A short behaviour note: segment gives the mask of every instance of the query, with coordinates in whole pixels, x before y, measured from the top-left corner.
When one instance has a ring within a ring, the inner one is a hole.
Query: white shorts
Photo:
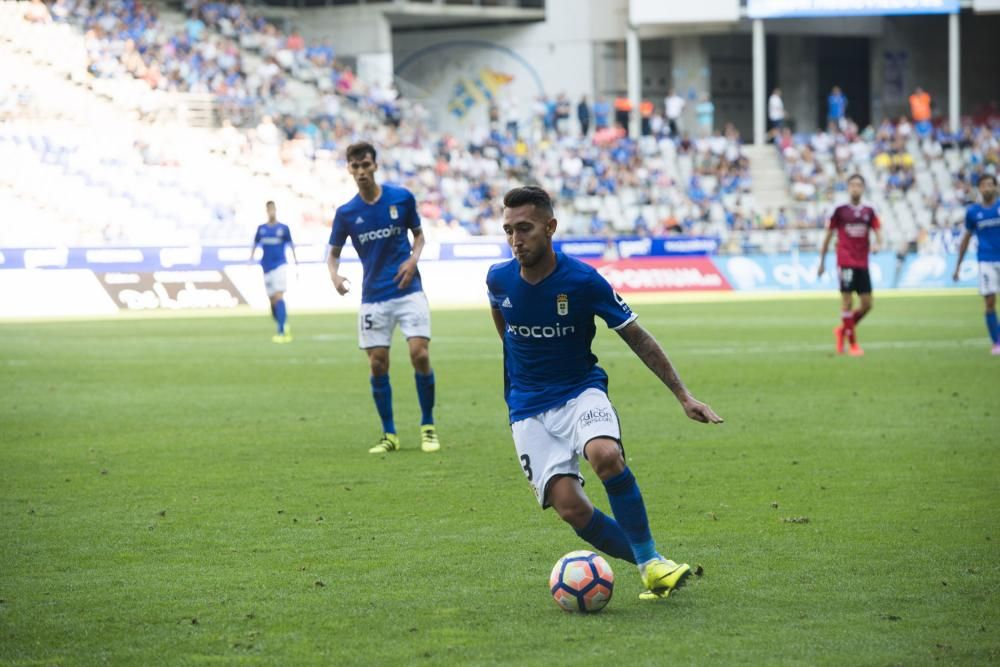
[[[399,298],[373,303],[362,303],[359,312],[358,325],[359,347],[363,349],[378,347],[389,347],[395,327],[398,323],[405,338],[420,337],[431,339],[431,327],[429,306],[424,292],[420,291]]]
[[[276,292],[285,292],[287,288],[287,264],[282,264],[271,271],[264,273],[264,281],[266,292],[269,297],[273,296]]]
[[[620,441],[620,429],[618,417],[606,393],[590,387],[580,395],[564,404],[535,416],[514,422],[511,426],[516,451],[523,470],[534,491],[536,498],[543,508],[548,507],[545,496],[547,485],[554,477],[564,475],[575,476],[583,483],[579,465],[585,445],[594,438],[607,437]]]
[[[979,291],[981,295],[986,296],[1000,292],[1000,262],[985,262],[981,261],[979,264]]]

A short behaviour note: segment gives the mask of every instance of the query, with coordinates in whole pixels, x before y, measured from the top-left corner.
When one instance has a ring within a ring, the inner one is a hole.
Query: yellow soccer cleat
[[[423,452],[435,452],[440,450],[440,444],[436,433],[436,429],[434,425],[425,425],[421,427],[421,448]]]
[[[385,433],[377,444],[368,450],[370,454],[382,454],[399,450],[399,440],[397,434]]]
[[[283,335],[285,343],[289,343],[293,341],[293,339],[290,326],[286,325],[285,330]]]
[[[286,335],[280,334],[274,334],[271,339],[273,343],[279,344],[283,344],[289,342],[289,339],[287,339]]]
[[[641,572],[643,582],[647,589],[639,595],[640,600],[654,600],[667,598],[671,592],[683,586],[691,572],[691,567],[687,563],[678,564],[670,560],[659,559],[647,563]]]

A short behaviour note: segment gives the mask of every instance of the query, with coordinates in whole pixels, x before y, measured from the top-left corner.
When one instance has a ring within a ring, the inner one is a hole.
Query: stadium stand
[[[908,119],[904,117],[895,122],[885,120],[876,128],[870,127],[860,130],[849,121],[842,130],[835,126],[817,133],[794,135],[787,129],[774,141],[784,163],[794,203],[785,218],[806,227],[821,228],[834,204],[845,199],[846,180],[853,173],[861,173],[868,185],[865,197],[875,206],[885,226],[887,246],[900,252],[929,238],[935,231],[955,229],[962,224],[966,205],[976,197],[973,190],[985,168],[995,170],[1000,161],[1000,124],[988,119],[981,125],[966,124],[958,134],[952,134],[939,127],[927,136],[919,137]]]
[[[857,171],[869,182],[868,196],[882,216],[891,247],[904,248],[929,230],[955,226],[978,168],[997,159],[997,134],[987,126],[969,127],[957,138],[937,132],[921,141],[905,120],[862,130],[850,125],[808,135],[785,131],[774,139],[787,180],[788,207],[756,199],[750,160],[736,128],[696,139],[655,134],[633,140],[611,130],[584,138],[546,121],[544,100],[528,127],[517,133],[497,120],[460,138],[434,131],[422,105],[357,79],[328,43],[307,43],[293,29],[287,32],[238,3],[187,1],[184,14],[164,6],[139,9],[129,0],[91,3],[80,0],[57,0],[52,4],[0,1],[0,45],[19,65],[5,83],[1,142],[15,152],[27,167],[10,174],[0,195],[10,206],[36,206],[64,187],[91,204],[72,211],[52,208],[45,222],[1,240],[8,244],[50,243],[58,237],[64,244],[241,241],[258,221],[262,191],[282,201],[282,216],[303,231],[300,240],[323,242],[334,207],[354,194],[341,158],[348,143],[364,138],[379,146],[382,177],[402,184],[416,193],[429,237],[445,239],[497,233],[499,194],[518,183],[537,182],[557,196],[563,233],[580,236],[691,234],[720,236],[726,253],[815,249],[827,209],[844,196],[846,176]],[[114,126],[113,140],[95,142],[94,125]]]

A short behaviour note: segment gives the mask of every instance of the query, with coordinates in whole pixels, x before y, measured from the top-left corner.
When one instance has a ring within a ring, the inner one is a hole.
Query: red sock
[[[853,314],[849,311],[844,311],[842,314],[842,324],[843,334],[849,337],[853,337],[854,333],[854,319]]]
[[[856,334],[856,328],[858,324],[865,315],[862,311],[857,310],[852,313],[853,326],[850,335],[849,340],[852,345],[857,343]]]

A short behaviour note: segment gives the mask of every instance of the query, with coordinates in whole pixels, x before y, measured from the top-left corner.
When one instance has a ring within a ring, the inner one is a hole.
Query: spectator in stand
[[[775,87],[768,100],[768,110],[769,130],[774,134],[781,131],[784,126],[785,120],[785,109],[780,88]]]
[[[664,101],[664,106],[665,114],[671,137],[679,137],[681,128],[681,119],[686,103],[683,97],[677,94],[674,89],[670,89],[668,94]]]
[[[838,86],[833,86],[827,100],[828,106],[827,120],[838,128],[843,129],[846,116],[846,112],[848,101],[846,97]]]
[[[695,110],[698,121],[700,136],[710,136],[714,128],[714,119],[715,107],[708,93],[702,93],[699,102],[696,106]]]
[[[581,131],[581,135],[585,137],[589,135],[590,121],[590,108],[587,99],[587,95],[582,95],[576,110]]]
[[[909,98],[911,116],[914,122],[918,135],[922,137],[929,135],[931,130],[932,104],[930,95],[919,86],[917,86]]]
[[[615,118],[615,124],[620,127],[628,134],[629,130],[630,118],[632,111],[632,102],[627,96],[620,96],[615,98],[614,104]]]
[[[599,131],[609,128],[609,124],[611,113],[611,105],[605,98],[598,96],[595,101],[594,108],[595,130]]]
[[[565,93],[561,93],[556,97],[555,108],[555,124],[557,136],[562,137],[568,133],[568,124],[571,113],[571,104],[569,99]]]

